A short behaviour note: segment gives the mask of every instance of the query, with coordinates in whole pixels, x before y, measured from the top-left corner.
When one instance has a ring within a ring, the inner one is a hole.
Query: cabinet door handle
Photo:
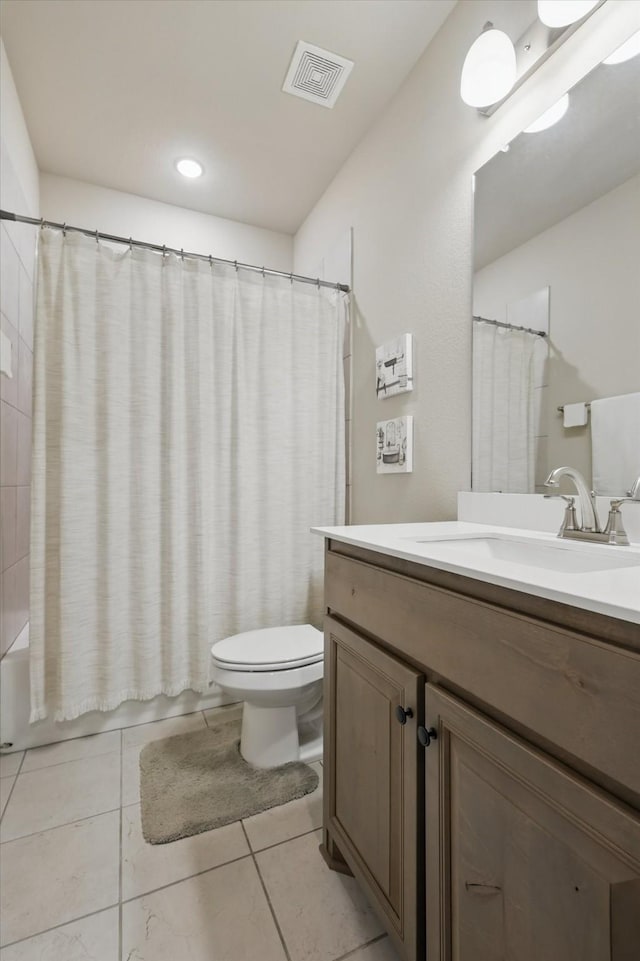
[[[428,729],[420,725],[417,730],[417,736],[421,745],[426,748],[430,745],[432,741],[437,739],[438,734],[435,728],[431,727]]]
[[[408,718],[413,718],[413,710],[409,707],[405,709],[401,705],[397,705],[395,709],[395,716],[398,721],[401,725],[405,725]]]

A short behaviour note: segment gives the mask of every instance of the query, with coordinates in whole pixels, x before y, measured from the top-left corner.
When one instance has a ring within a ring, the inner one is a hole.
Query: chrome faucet
[[[551,472],[545,482],[545,486],[558,487],[560,478],[565,475],[573,482],[580,500],[581,512],[581,522],[578,527],[574,503],[576,498],[563,495],[548,494],[544,497],[562,497],[567,503],[562,524],[558,533],[558,537],[579,539],[621,546],[629,545],[629,540],[622,522],[621,505],[626,502],[640,503],[640,474],[625,497],[611,499],[608,520],[604,530],[601,529],[597,513],[594,491],[589,492],[585,481],[580,472],[570,467],[560,467]]]
[[[560,478],[566,475],[573,483],[579,497],[581,512],[581,525],[574,533],[601,533],[597,512],[594,492],[589,492],[584,478],[576,469],[569,467],[561,467],[552,471],[544,483],[546,487],[558,487]],[[561,536],[568,536],[568,531]],[[548,497],[555,495],[544,495]]]

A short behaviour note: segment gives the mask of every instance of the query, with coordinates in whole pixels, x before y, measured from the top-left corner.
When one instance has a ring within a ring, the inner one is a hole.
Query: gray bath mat
[[[153,742],[144,747],[140,755],[141,799],[141,816],[143,837],[151,844],[161,844],[197,834],[250,816],[315,791],[319,779],[315,771],[302,762],[292,762],[279,767],[264,770],[252,767],[240,756],[239,745],[241,719],[238,711],[232,710],[233,717],[223,713],[210,729],[186,733]]]

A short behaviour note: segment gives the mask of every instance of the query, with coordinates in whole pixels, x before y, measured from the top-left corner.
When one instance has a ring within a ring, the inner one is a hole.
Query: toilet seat
[[[210,650],[215,665],[227,671],[252,672],[262,672],[285,671],[319,663],[323,661],[323,633],[306,624],[249,631],[229,637],[215,643]]]

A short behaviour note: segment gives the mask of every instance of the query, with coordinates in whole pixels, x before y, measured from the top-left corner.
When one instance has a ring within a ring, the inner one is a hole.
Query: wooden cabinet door
[[[425,704],[426,725],[436,727],[439,737],[426,749],[427,955],[429,961],[631,961],[640,958],[640,818],[631,810],[441,690],[427,684]]]
[[[420,673],[328,616],[325,629],[325,751],[324,774],[326,843],[336,843],[344,859],[387,920],[387,928],[407,959],[415,960],[422,949],[423,924],[418,925],[416,912],[424,910],[424,895],[420,880],[423,871],[422,814],[422,771],[423,757],[416,738],[416,727],[422,720],[424,677]],[[411,713],[403,725],[396,716],[398,706]]]

